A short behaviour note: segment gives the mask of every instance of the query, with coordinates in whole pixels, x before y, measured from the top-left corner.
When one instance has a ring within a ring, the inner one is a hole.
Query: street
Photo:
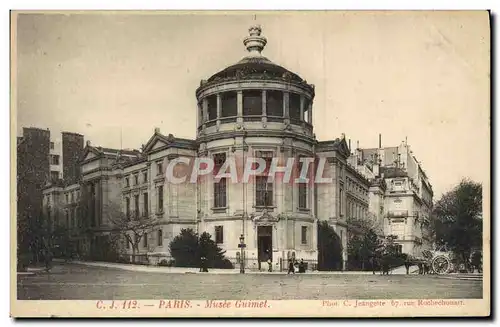
[[[18,276],[17,288],[18,299],[45,300],[150,299],[256,299],[284,300],[289,299],[381,299],[404,298],[409,299],[482,298],[482,280],[461,280],[454,278],[440,278],[430,275],[392,275],[388,276],[374,275],[332,275],[310,274],[285,275],[259,274],[202,274],[198,273],[176,274],[167,274],[127,271],[109,268],[93,267],[71,264],[57,264],[50,273],[41,272],[31,276]]]

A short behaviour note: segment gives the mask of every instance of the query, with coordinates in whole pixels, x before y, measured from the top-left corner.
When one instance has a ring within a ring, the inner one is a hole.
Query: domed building
[[[369,219],[379,235],[398,234],[403,252],[416,254],[427,237],[422,230],[422,222],[418,215],[410,216],[405,207],[418,208],[402,198],[415,196],[406,189],[392,189],[384,183],[422,185],[419,191],[432,199],[432,190],[423,179],[424,173],[413,169],[402,170],[396,181],[384,179],[383,173],[395,162],[394,158],[402,158],[407,167],[421,167],[409,156],[400,156],[408,147],[367,149],[352,151],[344,136],[330,141],[317,141],[314,134],[312,116],[315,88],[298,75],[271,61],[262,54],[267,42],[259,26],[252,26],[242,42],[249,53],[238,62],[202,81],[196,91],[197,111],[196,138],[192,140],[162,134],[158,128],[141,150],[123,150],[94,146],[88,141],[80,161],[81,174],[77,183],[50,185],[44,190],[44,211],[52,225],[67,228],[79,254],[90,259],[106,260],[103,251],[116,234],[123,240],[120,255],[155,264],[171,258],[169,243],[185,229],[192,229],[199,234],[207,231],[237,269],[243,260],[246,269],[266,269],[270,259],[274,270],[286,270],[288,259],[305,260],[313,270],[318,263],[329,261],[326,269],[347,269],[347,241],[357,230],[348,227],[348,219]],[[215,169],[191,182],[174,183],[169,179],[171,167],[182,157],[189,162],[210,161]],[[335,244],[327,240],[327,246],[318,238],[320,221],[335,230]],[[249,166],[253,173],[247,175]]]
[[[243,42],[249,53],[243,59],[201,82],[195,93],[199,104],[197,133],[198,155],[215,158],[215,162],[223,162],[227,159],[234,159],[239,162],[245,158],[264,158],[269,165],[272,158],[278,158],[280,162],[286,162],[288,158],[313,157],[315,142],[312,123],[312,105],[314,97],[314,86],[309,84],[298,75],[272,62],[261,54],[267,42],[259,26],[252,26]],[[238,248],[239,240],[242,233],[246,244],[246,261],[252,266],[258,266],[269,259],[277,264],[283,258],[292,257],[317,260],[316,229],[316,219],[313,212],[313,188],[308,184],[269,182],[266,176],[256,176],[247,183],[231,183],[224,179],[220,181],[208,180],[201,184],[199,203],[201,230],[215,231],[219,236],[220,245],[230,257],[237,257],[241,254]]]

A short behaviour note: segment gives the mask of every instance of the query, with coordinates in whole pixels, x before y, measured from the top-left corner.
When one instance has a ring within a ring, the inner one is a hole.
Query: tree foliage
[[[122,211],[118,205],[112,204],[108,204],[104,210],[108,219],[112,223],[113,234],[118,233],[119,236],[125,239],[127,243],[131,245],[133,253],[133,263],[135,260],[135,256],[139,251],[139,245],[143,237],[148,233],[152,232],[156,224],[154,220],[147,217],[137,217],[132,211],[128,217],[123,211]],[[116,237],[112,236],[112,239],[116,240]]]
[[[373,265],[367,265],[367,263],[372,263],[376,262],[376,259],[380,257],[383,245],[376,232],[378,226],[376,221],[372,217],[366,219],[348,218],[348,225],[349,238],[348,247],[348,260],[351,268],[365,270],[365,268],[373,269]]]
[[[206,264],[208,268],[233,268],[232,264],[225,256],[225,251],[218,247],[216,243],[211,239],[211,235],[204,231],[200,236],[191,229],[182,229],[180,234],[173,239],[170,244],[170,252],[174,259],[174,265],[181,267],[199,267],[201,257],[206,258]]]
[[[327,221],[318,222],[317,234],[318,250],[318,270],[322,271],[326,271],[339,270],[342,268],[342,246],[340,238],[332,227],[328,225]]]
[[[466,260],[470,255],[473,249],[481,248],[482,244],[482,185],[467,179],[463,179],[457,186],[450,191],[446,193],[436,202],[433,212],[433,222],[434,232],[438,244],[445,244],[461,257],[462,260]]]

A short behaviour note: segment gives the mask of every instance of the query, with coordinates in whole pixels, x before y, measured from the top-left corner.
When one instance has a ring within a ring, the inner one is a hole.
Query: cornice
[[[301,134],[284,130],[270,130],[261,129],[257,130],[242,130],[234,131],[220,132],[212,134],[199,136],[196,140],[198,144],[209,142],[224,139],[230,139],[238,137],[266,137],[289,138],[302,141],[310,144],[312,146],[316,141],[314,137]]]

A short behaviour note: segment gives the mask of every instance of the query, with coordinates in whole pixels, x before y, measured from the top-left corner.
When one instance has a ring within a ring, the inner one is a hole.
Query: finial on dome
[[[267,39],[261,35],[262,30],[260,25],[252,25],[249,29],[249,36],[245,37],[243,42],[245,46],[250,53],[250,55],[257,56],[261,56],[261,53],[267,43]]]

